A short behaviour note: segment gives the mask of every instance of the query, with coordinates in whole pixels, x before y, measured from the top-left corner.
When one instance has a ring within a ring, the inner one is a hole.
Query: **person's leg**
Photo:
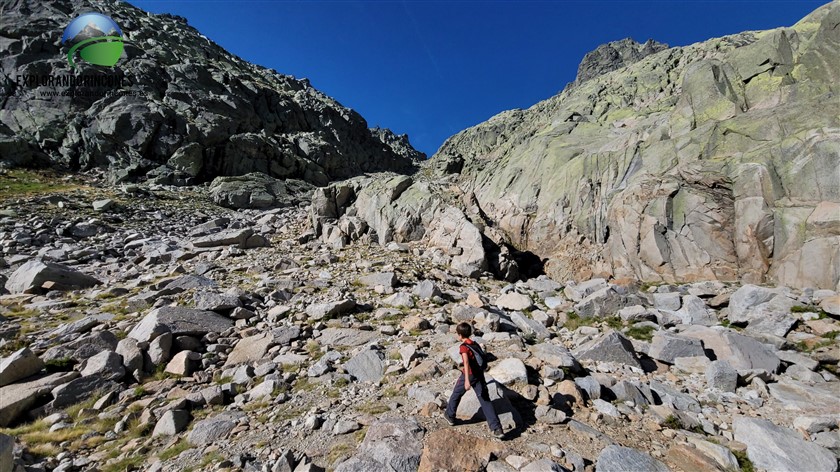
[[[457,380],[452,393],[449,399],[446,410],[446,415],[454,419],[456,415],[457,408],[463,395],[465,394],[464,383],[464,377],[463,372]]]
[[[489,428],[493,431],[500,430],[502,429],[500,421],[491,401],[489,397],[489,393],[486,382],[483,378],[476,378],[474,382],[472,382],[472,388],[474,389],[478,399],[483,413],[487,421]]]

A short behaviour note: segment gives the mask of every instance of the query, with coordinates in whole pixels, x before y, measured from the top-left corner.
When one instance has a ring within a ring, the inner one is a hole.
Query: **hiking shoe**
[[[501,429],[497,429],[492,431],[492,435],[497,438],[501,439],[503,438],[505,434],[503,430]]]
[[[456,424],[455,419],[447,414],[446,412],[443,416],[450,426],[455,426]]]

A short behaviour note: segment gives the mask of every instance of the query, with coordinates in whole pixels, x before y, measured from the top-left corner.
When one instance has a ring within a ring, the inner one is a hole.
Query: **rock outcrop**
[[[836,98],[840,66],[836,53],[840,47],[840,5],[833,1],[789,28],[737,34],[688,46],[635,55],[628,60],[609,44],[587,57],[616,57],[607,67],[594,60],[584,61],[578,84],[528,109],[507,111],[450,138],[430,161],[432,170],[457,186],[457,192],[515,248],[548,259],[546,271],[558,280],[586,279],[599,274],[658,282],[685,282],[699,280],[743,281],[750,283],[775,282],[789,286],[836,289],[840,280],[840,163],[838,159],[840,102]],[[650,52],[660,48],[653,43],[641,49]]]
[[[214,177],[260,172],[279,178],[295,178],[319,185],[371,171],[411,172],[422,155],[409,146],[408,139],[385,130],[370,130],[362,116],[313,88],[306,79],[298,79],[248,63],[231,54],[186,24],[186,19],[169,15],[151,15],[126,3],[108,4],[106,13],[120,26],[125,40],[124,54],[111,72],[77,61],[75,74],[92,76],[113,75],[124,77],[118,90],[102,86],[38,86],[36,77],[73,75],[61,43],[62,31],[78,12],[101,10],[101,6],[86,0],[68,2],[17,0],[4,7],[0,35],[5,39],[0,70],[5,78],[1,92],[5,97],[0,108],[0,162],[13,166],[59,165],[73,169],[108,168],[112,182],[147,176],[161,183],[182,185],[210,180]],[[77,95],[42,97],[52,93]]]

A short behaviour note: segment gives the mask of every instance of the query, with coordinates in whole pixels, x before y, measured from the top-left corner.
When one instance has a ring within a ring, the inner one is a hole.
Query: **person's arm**
[[[471,389],[470,380],[470,370],[468,354],[465,352],[461,353],[463,365],[464,377],[464,387],[467,391]]]

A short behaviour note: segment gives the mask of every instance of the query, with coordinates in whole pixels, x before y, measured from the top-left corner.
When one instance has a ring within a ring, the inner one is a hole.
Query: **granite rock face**
[[[412,149],[406,136],[396,136],[388,130],[371,130],[359,114],[313,88],[306,79],[299,79],[242,61],[199,33],[178,16],[149,14],[126,3],[109,5],[108,14],[121,28],[127,42],[116,69],[125,79],[121,96],[55,97],[51,100],[30,100],[40,88],[25,86],[3,102],[0,113],[0,160],[12,165],[59,165],[77,169],[106,167],[113,182],[146,176],[160,183],[182,185],[207,181],[217,176],[235,176],[258,171],[277,178],[293,178],[319,185],[371,171],[412,172],[421,154]],[[75,17],[74,12],[100,10],[88,0],[38,2],[23,0],[4,10],[3,35],[9,42],[4,46],[2,74],[8,77],[44,74],[67,74],[71,72],[60,40],[63,28]],[[102,70],[77,60],[77,73],[99,75]],[[89,94],[104,92],[100,86],[81,87]],[[11,91],[14,83],[8,80],[3,87]]]
[[[578,84],[528,109],[504,112],[447,140],[429,164],[434,174],[448,179],[476,218],[489,222],[487,235],[547,259],[546,270],[555,280],[588,279],[600,274],[666,283],[712,280],[835,289],[840,281],[840,189],[837,129],[840,103],[835,100],[840,64],[832,55],[840,46],[840,5],[832,1],[791,27],[761,32],[747,32],[663,51],[657,43],[641,48],[652,54],[626,61],[615,46],[606,45],[588,57],[615,57],[606,67],[597,60],[584,60]]]

